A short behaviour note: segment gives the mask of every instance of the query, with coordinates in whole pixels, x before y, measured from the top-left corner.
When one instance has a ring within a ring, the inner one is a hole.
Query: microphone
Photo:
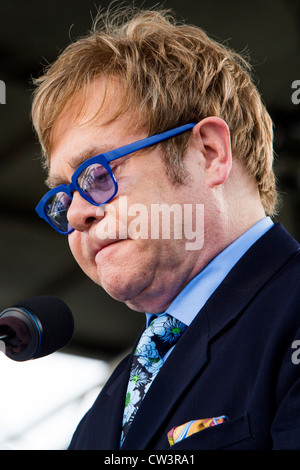
[[[69,343],[73,335],[74,329],[74,321],[73,316],[69,308],[61,299],[51,296],[40,296],[21,301],[4,310],[0,314],[0,338],[5,344],[5,355],[11,359],[18,361],[25,361],[42,357],[50,354],[60,349]]]

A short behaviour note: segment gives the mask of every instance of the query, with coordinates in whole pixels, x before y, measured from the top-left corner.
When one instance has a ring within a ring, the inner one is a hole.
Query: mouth
[[[95,259],[97,263],[97,259],[103,255],[104,253],[109,254],[109,252],[113,250],[116,245],[122,243],[129,241],[128,239],[118,239],[114,240],[109,240],[105,243],[102,244],[98,249],[95,254]]]

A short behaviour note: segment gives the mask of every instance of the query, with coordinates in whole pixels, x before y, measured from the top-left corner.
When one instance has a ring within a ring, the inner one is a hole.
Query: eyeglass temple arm
[[[197,124],[195,123],[191,123],[166,131],[162,133],[151,136],[130,144],[128,144],[117,149],[102,154],[107,158],[108,163],[121,157],[142,149],[150,146],[191,129]]]

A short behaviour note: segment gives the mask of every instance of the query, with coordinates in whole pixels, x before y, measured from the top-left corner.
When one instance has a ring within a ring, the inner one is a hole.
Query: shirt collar
[[[254,225],[224,250],[218,255],[197,275],[190,281],[174,300],[168,308],[166,313],[168,313],[188,326],[210,297],[233,267],[252,245],[265,233],[274,225],[270,217],[265,217]],[[146,313],[146,324],[148,325],[152,314]]]

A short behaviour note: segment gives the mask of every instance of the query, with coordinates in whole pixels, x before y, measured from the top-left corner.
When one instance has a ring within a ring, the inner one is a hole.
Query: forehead
[[[93,156],[125,145],[145,136],[145,132],[140,125],[136,124],[136,115],[132,109],[128,109],[120,114],[119,109],[122,102],[122,95],[116,83],[108,85],[105,80],[98,79],[91,83],[88,88],[77,93],[70,102],[66,105],[53,126],[49,162],[49,173],[48,184],[52,179],[51,186],[55,185],[52,181],[62,181],[61,172],[68,173],[68,177],[62,179],[69,180],[69,171],[73,172],[80,163]]]
[[[116,79],[111,79],[109,83],[106,78],[97,78],[75,93],[66,104],[56,120],[52,128],[50,143],[50,160],[58,141],[62,139],[66,133],[74,131],[86,132],[108,124],[126,115],[126,119],[133,122],[134,112],[122,108],[123,98],[122,88]]]
[[[141,132],[145,126],[142,126],[137,111],[134,107],[132,102],[130,106],[124,102],[124,95],[123,90],[117,79],[113,78],[108,79],[100,77],[94,80],[73,95],[58,116],[52,128],[49,153],[49,162],[51,166],[52,156],[56,151],[61,142],[67,143],[68,137],[72,135],[72,139],[78,132],[83,138],[85,134],[97,134],[101,131],[105,134],[114,133],[116,138],[120,135],[128,133],[129,128],[133,132]]]

